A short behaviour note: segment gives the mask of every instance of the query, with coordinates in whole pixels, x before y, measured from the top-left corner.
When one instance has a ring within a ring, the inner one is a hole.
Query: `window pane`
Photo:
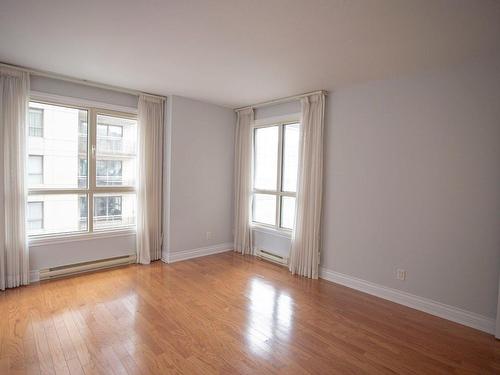
[[[254,138],[254,186],[256,189],[271,190],[277,190],[277,172],[278,150],[278,142],[279,130],[278,126],[271,126],[273,127],[259,128],[255,129]]]
[[[30,195],[28,198],[27,223],[27,230],[29,235],[61,233],[87,231],[87,222],[86,217],[82,217],[81,212],[81,204],[87,204],[87,196],[75,194],[46,194],[44,195]]]
[[[112,185],[110,186],[122,185],[123,177],[122,171],[123,165],[123,160],[97,160],[96,166],[96,170],[97,186],[103,186]]]
[[[283,159],[283,182],[282,180],[283,191],[296,192],[297,184],[298,153],[299,149],[299,124],[290,124],[285,126],[284,127]]]
[[[136,198],[135,193],[111,193],[107,194],[96,194],[94,197],[94,229],[102,229],[126,227],[135,225],[136,213]]]
[[[28,187],[59,188],[75,188],[87,186],[87,177],[80,174],[80,159],[87,160],[87,134],[86,130],[87,116],[87,111],[73,108],[30,102],[30,126],[38,123],[32,118],[35,112],[43,114],[43,131],[37,136],[28,136],[28,154],[42,156],[45,169],[42,182],[38,177],[28,179]]]
[[[254,194],[253,205],[253,221],[266,224],[272,225],[276,225],[276,196],[267,194]]]
[[[30,108],[28,114],[29,132],[29,136],[36,137],[42,137],[43,135],[43,109],[37,108]]]
[[[294,224],[295,212],[295,204],[296,198],[294,197],[282,196],[281,213],[281,228],[293,229]]]
[[[29,155],[28,160],[28,184],[31,186],[39,186],[43,184],[43,156],[37,155]]]
[[[27,214],[28,218],[28,231],[32,230],[34,231],[43,229],[43,202],[39,201],[28,202],[28,210]]]
[[[104,115],[97,115],[97,129],[96,152],[97,157],[96,170],[96,182],[97,186],[131,186],[135,185],[136,165],[137,120]]]

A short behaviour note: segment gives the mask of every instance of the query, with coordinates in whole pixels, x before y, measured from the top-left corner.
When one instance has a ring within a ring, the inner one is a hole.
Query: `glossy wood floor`
[[[314,281],[291,276],[285,269],[256,259],[227,253],[168,265],[158,262],[148,266],[132,266],[37,284],[0,293],[0,374],[20,373],[67,374],[166,374],[170,373],[199,374],[223,373],[232,374],[306,374],[381,374],[500,373],[500,344],[492,336],[322,280]]]

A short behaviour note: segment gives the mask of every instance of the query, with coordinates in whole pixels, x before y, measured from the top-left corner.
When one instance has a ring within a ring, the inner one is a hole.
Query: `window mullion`
[[[88,184],[88,212],[87,216],[88,224],[88,229],[89,233],[93,233],[94,199],[93,195],[95,191],[96,185],[96,118],[97,114],[95,109],[91,108],[89,112],[89,125],[88,160],[88,177],[89,175]]]
[[[283,124],[280,124],[278,128],[279,128],[278,139],[278,166],[277,170],[278,176],[277,175],[278,188],[278,192],[281,193],[282,189],[282,179],[283,147]],[[281,196],[279,193],[276,198],[277,199],[276,210],[276,224],[277,228],[281,228]]]

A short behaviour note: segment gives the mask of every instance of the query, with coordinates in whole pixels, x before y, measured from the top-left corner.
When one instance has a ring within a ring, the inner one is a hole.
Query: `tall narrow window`
[[[43,117],[44,113],[42,108],[37,108],[31,107],[30,106],[28,115],[29,131],[29,136],[34,137],[42,137],[43,135]]]
[[[135,180],[137,123],[134,115],[123,113],[108,112],[94,108],[82,108],[35,102],[30,102],[30,127],[36,112],[42,114],[44,131],[33,137],[31,130],[28,139],[28,175],[29,203],[33,208],[28,210],[28,234],[33,236],[120,229],[133,227],[135,223]],[[43,224],[39,227],[40,203],[42,208]],[[106,197],[104,210],[102,197]]]
[[[35,201],[31,202],[28,202],[28,230],[35,232],[43,230],[44,224],[44,203],[40,201]]]
[[[43,160],[44,160],[42,155],[29,155],[28,160],[28,184],[32,186],[37,186],[43,184]]]
[[[253,199],[253,219],[254,223],[281,229],[289,230],[293,229],[295,214],[295,202],[297,179],[299,123],[281,123],[273,125],[254,128],[254,164]]]

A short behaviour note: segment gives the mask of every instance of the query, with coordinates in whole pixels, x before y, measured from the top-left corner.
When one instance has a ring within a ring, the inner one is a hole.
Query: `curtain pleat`
[[[252,163],[252,125],[254,118],[254,113],[253,109],[245,109],[247,110],[238,111],[235,135],[235,154],[234,177],[234,195],[234,251],[244,254],[252,254],[252,235],[250,223],[251,205],[252,198],[251,193]]]
[[[325,99],[324,94],[316,94],[301,99],[302,117],[300,129],[298,178],[295,223],[292,240],[289,269],[292,273],[311,278],[317,280],[320,256],[320,239],[322,196],[323,162],[323,136]]]
[[[139,147],[138,158],[139,169],[138,174],[137,205],[137,263],[148,264],[153,261],[161,258],[162,238],[162,204],[163,148],[164,110],[164,99],[141,94],[139,98],[138,113],[138,143]]]
[[[0,207],[0,290],[29,284],[29,251],[27,243],[25,215],[27,191],[25,187],[26,155],[26,116],[28,108],[29,92],[29,73],[0,67],[0,156],[1,162],[0,173],[1,181],[0,194],[4,190]]]

